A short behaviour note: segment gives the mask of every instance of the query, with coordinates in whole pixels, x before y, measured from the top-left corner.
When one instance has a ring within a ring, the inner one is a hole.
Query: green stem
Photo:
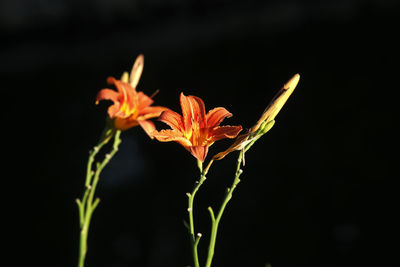
[[[85,191],[82,197],[82,200],[77,199],[76,201],[78,205],[79,210],[80,222],[80,245],[79,252],[78,267],[83,267],[87,251],[87,241],[90,223],[92,215],[100,200],[98,198],[94,199],[95,191],[96,187],[98,183],[101,172],[118,150],[118,147],[121,142],[120,135],[122,131],[116,130],[114,137],[114,141],[111,152],[105,155],[105,157],[101,163],[97,163],[95,173],[92,169],[92,167],[95,157],[100,150],[111,138],[103,138],[94,148],[90,153],[89,156],[87,167],[85,186]]]
[[[206,174],[202,173],[202,169],[199,165],[200,172],[201,170],[201,175],[199,181],[196,181],[195,187],[191,193],[187,193],[188,199],[188,209],[187,209],[189,217],[189,230],[191,239],[192,253],[194,265],[194,267],[200,267],[198,257],[197,247],[201,237],[201,233],[197,233],[197,235],[196,236],[195,231],[193,213],[193,204],[195,196],[200,187],[206,179],[205,175]]]
[[[208,209],[210,213],[211,221],[212,225],[211,226],[211,233],[206,264],[205,267],[209,267],[211,266],[214,254],[215,246],[219,224],[226,206],[232,197],[232,195],[237,185],[240,181],[240,179],[239,178],[243,171],[239,168],[242,162],[243,156],[244,151],[241,151],[238,158],[236,171],[235,173],[235,177],[231,187],[227,189],[226,193],[220,208],[218,212],[217,217],[215,217],[214,212],[210,206]]]

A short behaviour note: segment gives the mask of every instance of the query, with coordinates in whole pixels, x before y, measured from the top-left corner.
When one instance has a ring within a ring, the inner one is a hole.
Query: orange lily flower
[[[151,134],[155,129],[154,123],[147,119],[159,117],[162,112],[168,108],[157,106],[151,106],[153,102],[152,98],[140,91],[136,92],[136,87],[139,81],[143,69],[144,59],[143,55],[139,55],[134,64],[130,75],[125,72],[120,80],[110,77],[106,80],[110,84],[114,84],[117,89],[117,91],[110,89],[103,89],[97,94],[96,103],[97,105],[100,100],[111,100],[114,104],[108,108],[108,114],[110,118],[114,120],[114,128],[121,130],[126,130],[132,127],[140,125],[147,134],[152,138],[153,138]]]
[[[205,105],[201,98],[194,96],[185,96],[182,92],[180,96],[180,102],[183,116],[171,110],[164,111],[159,118],[159,120],[169,125],[172,129],[156,131],[152,134],[158,141],[165,142],[174,141],[179,143],[195,157],[200,161],[203,162],[208,152],[208,147],[216,141],[226,138],[235,138],[243,128],[240,126],[218,126],[225,118],[233,116],[232,114],[222,107],[218,107],[211,110],[205,115]]]

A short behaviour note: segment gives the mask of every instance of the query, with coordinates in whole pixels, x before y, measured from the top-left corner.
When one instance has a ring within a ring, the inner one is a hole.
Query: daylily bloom
[[[182,92],[180,96],[180,102],[183,116],[171,110],[164,111],[159,118],[159,120],[169,125],[172,129],[156,131],[152,134],[158,141],[165,142],[174,141],[179,143],[195,157],[200,161],[203,162],[207,154],[209,146],[213,144],[216,141],[226,138],[235,138],[243,128],[240,126],[218,126],[225,118],[233,116],[232,114],[222,107],[218,107],[211,110],[205,115],[205,105],[201,98],[194,96],[185,96]]]
[[[108,108],[108,114],[110,118],[114,120],[114,128],[121,130],[126,130],[139,124],[149,136],[153,138],[151,134],[155,129],[154,123],[147,119],[158,117],[167,108],[158,106],[151,106],[153,102],[152,98],[140,91],[136,92],[136,87],[139,81],[143,69],[144,59],[143,55],[139,55],[134,64],[130,75],[125,72],[120,80],[110,77],[106,80],[110,84],[114,84],[117,89],[117,91],[110,89],[102,89],[97,95],[96,104],[101,100],[111,100],[114,104]]]
[[[264,111],[260,118],[255,125],[243,134],[237,137],[235,141],[228,149],[213,156],[212,160],[220,160],[228,154],[233,151],[242,149],[249,143],[250,143],[255,136],[261,125],[265,126],[264,132],[268,131],[273,126],[274,120],[277,115],[298,84],[300,78],[300,74],[295,74],[281,89],[276,95]]]

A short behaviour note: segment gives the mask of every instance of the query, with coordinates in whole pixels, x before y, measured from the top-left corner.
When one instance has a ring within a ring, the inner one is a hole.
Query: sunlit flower
[[[233,116],[232,114],[222,107],[218,107],[211,110],[206,115],[204,102],[199,97],[193,96],[185,96],[182,92],[180,96],[180,102],[183,116],[171,110],[164,111],[159,118],[159,120],[169,125],[172,129],[156,131],[152,134],[156,139],[162,142],[174,141],[177,142],[183,146],[195,157],[203,163],[208,151],[208,147],[216,141],[226,138],[235,138],[242,129],[242,126],[218,126],[225,118]]]
[[[152,98],[140,91],[136,92],[136,87],[139,81],[143,69],[144,59],[143,55],[139,55],[134,63],[130,76],[128,73],[124,73],[120,81],[110,76],[106,81],[110,84],[114,84],[117,89],[117,91],[110,89],[102,89],[97,95],[96,104],[101,100],[110,100],[114,102],[108,109],[108,114],[111,119],[113,119],[115,128],[121,130],[126,130],[132,127],[139,125],[143,128],[148,135],[152,138],[151,134],[155,129],[154,123],[147,119],[158,117],[167,108],[158,106],[151,106],[153,102]]]
[[[275,118],[294,90],[299,82],[300,76],[299,74],[296,74],[286,83],[276,95],[264,111],[260,118],[255,125],[243,134],[237,137],[235,141],[228,149],[213,156],[212,160],[219,160],[223,158],[228,154],[233,151],[242,149],[248,144],[249,144],[256,135],[257,131],[259,131],[260,127],[263,127],[262,132],[264,133],[269,130],[273,126]]]

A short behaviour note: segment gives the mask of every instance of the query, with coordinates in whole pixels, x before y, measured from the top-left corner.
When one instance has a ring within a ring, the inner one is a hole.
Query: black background
[[[17,242],[11,249],[21,255],[13,260],[18,267],[27,258],[32,266],[75,266],[77,261],[79,230],[77,210],[74,200],[82,194],[88,152],[95,144],[103,127],[108,103],[94,104],[96,93],[107,86],[105,78],[128,71],[139,53],[145,54],[145,67],[138,89],[150,95],[157,89],[156,103],[180,112],[179,92],[202,97],[208,110],[217,106],[224,106],[235,115],[222,124],[252,126],[276,92],[295,73],[302,74],[299,85],[278,116],[274,128],[247,153],[242,179],[223,217],[216,247],[214,266],[294,266],[400,266],[396,216],[398,212],[398,188],[394,183],[396,106],[395,92],[398,88],[398,27],[399,5],[393,1],[230,1],[226,0],[196,1],[119,0],[115,1],[44,1],[0,1],[1,72],[4,112],[3,131],[18,137],[7,157],[18,163],[9,178],[19,184],[10,202],[14,205],[16,193],[25,202],[13,209],[20,215]],[[150,139],[137,127],[123,133],[120,151],[103,172],[97,194],[102,200],[93,217],[89,238],[88,267],[152,266],[188,266],[191,262],[188,237],[182,221],[186,216],[186,192],[190,191],[198,175],[194,158],[176,143],[161,143]],[[234,174],[236,155],[231,155],[214,165],[196,199],[196,218],[203,237],[200,243],[200,255],[204,260],[210,228],[207,206],[217,207]],[[209,156],[227,147],[230,142],[225,140],[210,147]]]

